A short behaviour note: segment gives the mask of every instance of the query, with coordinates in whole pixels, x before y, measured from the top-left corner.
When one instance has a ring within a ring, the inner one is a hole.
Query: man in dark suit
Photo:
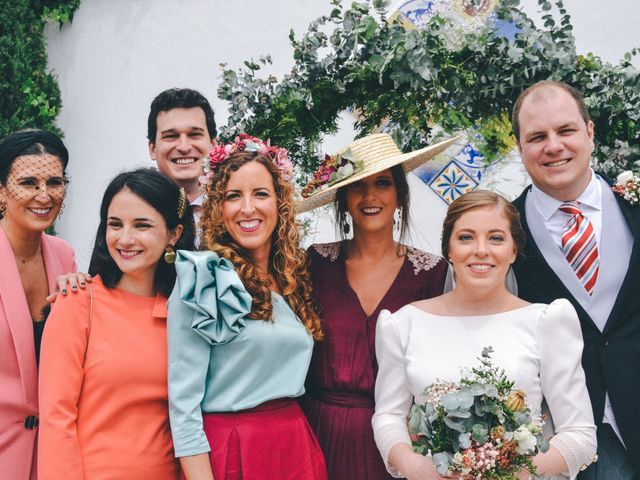
[[[613,480],[638,478],[640,466],[640,206],[632,206],[623,197],[611,191],[611,182],[593,171],[590,165],[593,146],[594,128],[580,93],[564,83],[544,81],[531,86],[520,95],[514,107],[512,122],[522,160],[533,183],[515,200],[527,238],[527,246],[524,254],[514,265],[519,297],[531,302],[549,303],[558,298],[569,298],[579,315],[584,339],[583,363],[595,421],[598,428],[598,461],[581,474],[580,478]]]

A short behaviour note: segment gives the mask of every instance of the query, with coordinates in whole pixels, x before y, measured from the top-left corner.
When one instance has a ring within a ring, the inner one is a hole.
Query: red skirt
[[[294,399],[287,398],[269,401],[254,408],[232,413],[212,413],[203,415],[204,430],[211,447],[210,458],[214,479],[220,480],[327,480],[327,475],[324,457],[314,434],[298,403]]]

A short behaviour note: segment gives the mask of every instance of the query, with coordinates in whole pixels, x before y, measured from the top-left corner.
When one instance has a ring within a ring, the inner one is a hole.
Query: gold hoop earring
[[[167,264],[171,264],[175,263],[176,258],[176,254],[174,250],[173,245],[170,244],[165,247],[164,260]]]

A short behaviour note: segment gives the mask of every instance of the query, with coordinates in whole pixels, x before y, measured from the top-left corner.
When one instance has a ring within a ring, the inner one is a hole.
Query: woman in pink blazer
[[[64,240],[43,233],[53,223],[61,209],[67,182],[64,172],[68,162],[68,152],[61,140],[53,134],[39,130],[24,130],[9,135],[0,145],[0,477],[14,480],[33,480],[37,479],[35,450],[38,422],[38,366],[39,346],[47,310],[47,296],[56,289],[56,276],[77,270],[73,250]]]

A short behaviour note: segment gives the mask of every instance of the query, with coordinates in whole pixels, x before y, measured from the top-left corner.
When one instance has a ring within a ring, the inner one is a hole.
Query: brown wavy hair
[[[508,221],[510,226],[510,233],[513,239],[517,255],[519,256],[523,254],[526,242],[526,235],[521,224],[519,212],[515,206],[499,194],[486,190],[474,190],[459,197],[449,205],[446,216],[443,222],[443,226],[441,242],[441,248],[443,257],[449,261],[449,250],[451,237],[454,229],[455,223],[465,214],[475,209],[487,207],[499,207],[502,213]]]
[[[299,225],[295,218],[292,184],[283,179],[269,157],[253,152],[236,152],[223,162],[207,189],[201,220],[202,235],[201,248],[210,250],[232,262],[247,291],[251,294],[253,301],[249,318],[256,319],[272,320],[273,316],[269,276],[255,268],[251,254],[237,243],[224,226],[222,215],[222,208],[225,198],[224,194],[231,175],[247,163],[254,161],[263,165],[272,176],[276,196],[278,219],[273,234],[269,262],[269,273],[272,274],[288,303],[315,340],[321,340],[324,335],[321,327],[319,309],[313,298],[311,280],[307,265],[305,251],[299,247]]]

